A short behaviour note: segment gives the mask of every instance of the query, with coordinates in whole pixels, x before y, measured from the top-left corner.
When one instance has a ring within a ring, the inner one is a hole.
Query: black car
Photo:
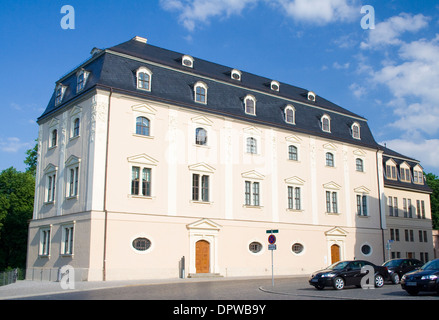
[[[437,292],[439,295],[439,259],[435,259],[426,263],[419,269],[415,271],[410,272],[404,275],[401,279],[401,285],[402,289],[406,290],[410,295],[417,295],[421,291]]]
[[[420,260],[414,259],[393,259],[387,261],[382,265],[386,267],[387,267],[389,271],[390,280],[395,284],[399,283],[402,276],[406,273],[417,269],[421,267],[423,264]]]
[[[389,279],[388,268],[381,266],[377,266],[370,262],[362,260],[353,260],[351,261],[340,261],[333,264],[326,268],[326,269],[315,272],[309,277],[309,284],[320,290],[327,286],[331,286],[335,289],[340,290],[347,286],[354,285],[360,287],[361,285],[361,279],[367,274],[362,272],[362,267],[367,266],[373,267],[374,271],[374,283],[375,287],[381,287],[384,285],[384,281]]]

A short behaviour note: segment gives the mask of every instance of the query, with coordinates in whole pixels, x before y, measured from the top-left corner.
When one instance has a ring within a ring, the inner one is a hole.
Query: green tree
[[[0,270],[10,267],[25,267],[27,246],[28,220],[32,218],[35,184],[35,177],[29,172],[18,172],[15,168],[11,167],[0,172]]]
[[[26,171],[30,173],[35,177],[36,173],[37,158],[38,148],[38,144],[37,142],[33,148],[26,151],[27,156],[24,161],[24,162],[27,166]]]
[[[427,173],[426,176],[426,180],[427,184],[433,191],[430,198],[431,200],[431,206],[432,218],[433,228],[435,229],[439,229],[439,178],[435,175],[431,173]]]

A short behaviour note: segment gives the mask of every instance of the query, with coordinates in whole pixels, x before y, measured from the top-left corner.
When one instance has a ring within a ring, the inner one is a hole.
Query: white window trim
[[[152,82],[152,77],[153,73],[147,68],[143,66],[136,70],[136,87],[137,89],[149,92],[151,92]],[[141,73],[146,73],[149,77],[149,83],[148,88],[144,88],[139,86],[139,74]]]
[[[197,103],[206,105],[208,100],[208,87],[204,82],[200,81],[199,81],[195,83],[193,89],[194,87],[194,101]],[[205,91],[205,101],[198,101],[197,98],[197,92],[196,92],[199,87],[204,89]]]
[[[214,184],[213,183],[213,176],[215,169],[211,166],[205,163],[197,163],[188,167],[190,175],[190,202],[193,203],[209,204],[213,204],[212,196],[216,193],[212,192]],[[208,201],[204,201],[202,195],[202,177],[207,175],[208,179],[208,193],[207,195]],[[193,199],[193,178],[194,174],[199,175],[198,188],[198,199]]]
[[[49,164],[44,171],[45,183],[44,204],[52,204],[55,202],[57,189],[56,187],[57,185],[57,172],[58,168],[55,166],[51,164]],[[50,190],[49,187],[49,182],[51,177],[52,179],[52,184]],[[51,195],[48,195],[50,191]]]
[[[86,69],[80,69],[76,74],[77,80],[76,89],[76,93],[78,93],[82,91],[85,87],[87,83],[88,75],[89,77],[90,72],[85,70]],[[80,83],[79,80],[81,75],[83,75],[83,78],[82,87],[80,87]]]
[[[244,105],[244,109],[245,113],[249,115],[256,116],[256,102],[257,102],[256,98],[252,95],[249,94],[245,96],[243,100]],[[254,111],[253,113],[249,112],[247,112],[247,100],[252,100],[254,105]]]
[[[132,198],[155,199],[155,182],[154,175],[156,170],[155,169],[158,164],[158,161],[151,157],[145,154],[134,156],[128,158],[128,175],[129,179],[128,188],[128,198]],[[141,191],[141,182],[139,178],[139,195],[132,194],[132,167],[140,167],[139,177],[141,177],[144,169],[151,169],[151,190],[150,195],[143,195]]]
[[[284,110],[284,121],[289,124],[295,125],[296,124],[295,120],[296,116],[296,111],[295,107],[291,105],[287,105]],[[290,110],[293,112],[293,121],[291,122],[290,123],[287,119],[287,111]]]
[[[67,160],[65,164],[66,186],[65,195],[66,193],[66,199],[76,199],[79,197],[81,181],[80,176],[80,164],[81,160],[78,158],[74,156],[70,156],[68,160]],[[71,170],[74,170],[73,181],[74,182],[71,181],[72,177],[71,174]],[[73,190],[71,193],[70,187],[73,182]],[[76,194],[75,192],[76,189]]]
[[[341,213],[341,206],[342,202],[340,198],[341,192],[341,186],[334,182],[330,182],[323,185],[324,193],[324,202],[325,214],[330,215],[340,215]],[[333,193],[336,193],[337,207],[337,212],[333,212]],[[328,213],[327,206],[327,192],[330,192],[330,210]]]
[[[279,92],[280,90],[280,83],[278,81],[274,80],[272,80],[270,84],[270,88],[272,91]]]
[[[182,60],[181,59],[182,66],[190,68],[193,68],[194,64],[194,58],[192,56],[188,55],[183,55]],[[184,62],[186,61],[184,60],[188,60],[190,61],[190,65],[186,65]]]
[[[321,129],[324,133],[325,132],[331,133],[331,119],[329,115],[325,114],[321,117]],[[328,130],[325,130],[324,127],[324,119],[328,120]]]
[[[254,170],[247,172],[241,174],[241,175],[243,179],[243,207],[246,208],[263,208],[263,199],[262,195],[264,194],[264,190],[263,181],[265,177],[265,176],[258,172]],[[259,203],[258,205],[254,205],[253,188],[254,183],[259,183],[259,195],[258,193],[259,199]],[[250,182],[250,204],[246,204],[246,182]]]
[[[146,104],[143,104],[134,106],[131,107],[133,114],[132,122],[133,130],[133,136],[137,137],[150,139],[154,139],[154,135],[155,127],[154,125],[156,117],[157,110],[151,106],[150,106]],[[144,117],[148,119],[150,127],[149,128],[149,135],[140,135],[136,133],[137,125],[137,118],[139,117]]]
[[[39,246],[38,253],[39,257],[44,258],[50,258],[51,247],[52,229],[52,225],[46,225],[48,226],[43,226],[39,228]],[[46,245],[48,245],[47,250],[44,250],[44,246],[46,239],[47,241]]]
[[[81,135],[81,129],[83,125],[82,120],[82,108],[77,106],[75,106],[71,111],[69,117],[70,115],[70,126],[69,130],[70,134],[69,135],[69,139],[72,140],[80,137]],[[74,135],[74,133],[75,127],[74,129],[76,119],[79,119],[79,131],[77,135]]]
[[[242,72],[236,69],[233,69],[231,72],[231,79],[237,81],[241,81],[242,77]],[[236,78],[234,78],[234,74],[235,75],[239,76]]]
[[[64,96],[67,86],[65,86],[60,83],[56,85],[55,90],[55,106],[56,106],[62,103],[64,98]],[[59,89],[61,90],[59,99],[58,100],[57,93]]]
[[[351,127],[351,134],[354,139],[361,140],[361,128],[358,122],[354,122]],[[355,137],[354,132],[354,127],[357,127],[358,129],[358,137]]]
[[[73,221],[73,222],[61,225],[62,231],[61,241],[60,248],[60,254],[63,256],[68,256],[73,257],[74,253],[74,249],[76,237],[75,236],[76,225],[76,221]],[[65,247],[66,237],[69,236],[69,240],[68,245],[69,247],[67,251]],[[70,232],[69,230],[69,235],[66,231],[66,229],[72,230]],[[74,239],[71,242],[70,239]]]

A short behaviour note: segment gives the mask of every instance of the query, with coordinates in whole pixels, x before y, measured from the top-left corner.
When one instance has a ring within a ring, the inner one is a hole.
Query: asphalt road
[[[227,278],[216,280],[208,280],[191,282],[141,285],[128,285],[115,288],[69,292],[22,298],[26,300],[157,300],[186,301],[190,300],[235,301],[256,300],[260,301],[277,300],[430,300],[439,301],[439,295],[432,293],[422,293],[414,297],[409,295],[398,285],[386,284],[383,288],[371,289],[364,289],[353,287],[348,287],[340,291],[329,288],[318,290],[308,284],[308,278],[302,277],[298,278],[276,278],[274,288],[270,279],[264,278],[238,280]]]

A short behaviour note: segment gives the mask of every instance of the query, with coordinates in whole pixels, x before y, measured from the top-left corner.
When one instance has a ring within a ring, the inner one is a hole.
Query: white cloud
[[[255,4],[261,0],[160,0],[160,4],[165,10],[172,11],[179,11],[179,19],[183,26],[190,31],[194,31],[197,23],[200,22],[205,24],[209,22],[209,19],[213,17],[224,16],[228,17],[235,14],[240,14],[244,8],[252,4]]]
[[[387,147],[397,152],[418,160],[420,161],[423,167],[427,166],[432,168],[439,169],[439,161],[436,159],[439,159],[439,139],[429,139],[418,141],[413,141],[413,139],[396,139],[392,140],[386,141],[379,143],[383,145],[386,143]]]
[[[401,13],[400,15],[392,17],[383,22],[378,23],[375,25],[375,29],[368,30],[368,37],[367,41],[361,43],[361,49],[379,49],[384,46],[391,45],[398,45],[402,43],[401,36],[406,32],[416,32],[427,26],[430,18],[420,14],[414,16],[406,13]]]
[[[325,25],[333,22],[346,21],[353,21],[359,17],[360,13],[360,6],[357,4],[358,0],[160,0],[160,4],[162,8],[168,11],[175,11],[179,13],[179,20],[187,30],[192,32],[200,24],[208,24],[210,20],[215,17],[227,17],[241,14],[245,9],[257,4],[261,4],[270,7],[278,9],[288,17],[296,21],[306,22],[318,25]]]
[[[325,25],[332,22],[341,21],[352,21],[360,16],[360,7],[356,2],[358,1],[346,0],[273,0],[279,4],[288,16],[297,21],[310,22],[319,25]]]
[[[4,139],[0,138],[0,151],[8,153],[15,153],[19,151],[20,149],[29,148],[31,147],[31,143],[26,142],[22,142],[19,138],[15,137],[11,137]]]
[[[355,97],[360,98],[366,94],[367,93],[367,89],[364,87],[356,83],[352,83],[349,87],[349,88]]]

